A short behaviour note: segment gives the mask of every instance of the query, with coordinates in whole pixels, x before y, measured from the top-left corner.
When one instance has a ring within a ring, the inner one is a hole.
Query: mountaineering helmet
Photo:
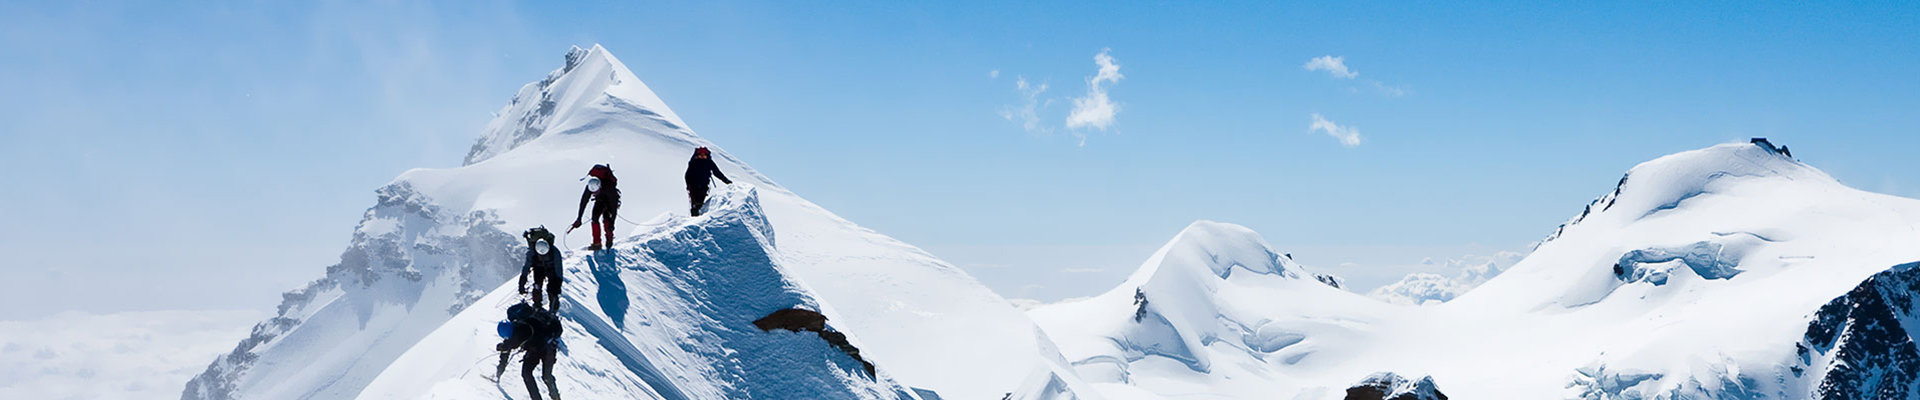
[[[707,147],[699,147],[694,150],[694,154],[697,156],[710,156],[711,152]]]
[[[601,183],[598,177],[588,177],[587,180],[587,190],[597,192],[601,187]]]
[[[535,241],[534,249],[538,255],[547,255],[550,250],[550,244],[544,239]]]

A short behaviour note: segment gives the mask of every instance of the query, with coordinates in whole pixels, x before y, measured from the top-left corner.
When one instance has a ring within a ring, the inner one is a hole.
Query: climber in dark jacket
[[[528,250],[523,268],[519,276],[518,288],[519,294],[526,295],[531,290],[539,293],[543,285],[548,296],[548,308],[557,311],[560,306],[559,299],[561,293],[563,260],[559,250],[553,248],[552,242],[555,237],[543,227],[536,227],[526,231],[523,236],[528,242]],[[532,286],[527,285],[530,274],[532,278]]]
[[[512,325],[511,335],[496,346],[496,350],[500,352],[500,363],[496,370],[496,376],[503,374],[513,349],[519,348],[524,350],[522,369],[523,382],[533,400],[541,400],[542,396],[533,375],[533,371],[537,366],[541,367],[542,377],[552,400],[560,400],[556,380],[553,375],[553,369],[557,356],[562,327],[557,315],[550,311],[540,310],[537,294],[533,305],[522,303],[508,308],[509,321]]]
[[[710,150],[704,146],[695,149],[693,157],[689,161],[685,179],[689,193],[691,207],[690,212],[691,216],[699,216],[703,209],[705,201],[708,195],[711,178],[716,177],[726,184],[733,183],[720,170],[712,159]]]
[[[590,200],[594,203],[591,219],[593,238],[589,250],[596,251],[613,244],[614,223],[620,203],[620,192],[617,187],[617,180],[609,165],[601,164],[592,166],[587,177],[582,179],[587,181],[586,189],[582,194],[576,218],[568,232],[582,225],[581,216],[586,210],[587,205]],[[607,246],[602,246],[603,231]],[[605,231],[601,230],[604,221]]]

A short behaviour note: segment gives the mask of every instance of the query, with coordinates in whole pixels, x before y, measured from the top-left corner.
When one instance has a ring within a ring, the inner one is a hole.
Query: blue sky
[[[8,304],[48,304],[0,315],[3,320],[66,310],[105,312],[157,309],[263,309],[334,262],[376,188],[408,168],[457,166],[476,134],[516,89],[556,68],[567,46],[602,44],[627,64],[697,131],[825,208],[959,264],[1007,297],[1050,300],[1095,294],[1116,284],[1159,245],[1195,219],[1245,224],[1302,262],[1371,287],[1424,268],[1418,260],[1524,249],[1613,185],[1626,168],[1661,155],[1761,135],[1792,147],[1800,158],[1861,189],[1920,198],[1920,45],[1920,7],[1911,3],[1753,4],[1746,2],[1523,3],[1257,2],[1196,6],[1177,3],[970,2],[951,4],[669,3],[377,2],[185,4],[0,2],[0,161],[9,195],[0,197],[0,251],[14,256],[0,267],[27,287],[0,293]],[[1099,72],[1098,54],[1108,56],[1118,76],[1099,80],[1112,116],[1069,127],[1069,116]],[[1315,126],[1315,115],[1360,139],[1351,146]],[[1347,71],[1306,68],[1313,59],[1331,56]]]

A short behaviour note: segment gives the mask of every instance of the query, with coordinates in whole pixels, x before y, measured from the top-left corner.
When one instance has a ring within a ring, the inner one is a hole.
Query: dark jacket
[[[525,293],[528,289],[527,285],[529,274],[534,277],[536,284],[541,280],[561,280],[562,259],[558,247],[550,249],[547,255],[542,256],[532,249],[528,250],[523,269],[519,276],[519,285],[521,293]]]
[[[693,191],[705,191],[709,187],[712,177],[716,177],[726,184],[732,183],[720,170],[711,158],[703,159],[694,156],[689,162],[685,177],[688,190]]]

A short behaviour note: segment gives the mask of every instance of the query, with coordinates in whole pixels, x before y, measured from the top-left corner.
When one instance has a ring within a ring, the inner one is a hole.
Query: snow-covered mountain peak
[[[1604,211],[1620,210],[1615,214],[1623,218],[1640,218],[1679,207],[1681,203],[1698,195],[1714,191],[1721,185],[1730,181],[1769,180],[1810,181],[1806,183],[1833,183],[1833,179],[1822,172],[1780,153],[1769,145],[1749,143],[1729,143],[1673,154],[1637,165],[1626,174],[1617,192],[1619,196]]]
[[[1287,277],[1301,277],[1301,268],[1273,248],[1257,233],[1243,226],[1233,224],[1202,220],[1190,224],[1159,250],[1133,274],[1129,281],[1137,286],[1144,286],[1156,280],[1173,279],[1174,274],[1206,276],[1223,279],[1246,273]]]
[[[1613,191],[1596,199],[1542,242],[1551,242],[1577,225],[1593,220],[1607,219],[1610,224],[1623,224],[1654,217],[1687,206],[1690,200],[1697,200],[1703,195],[1726,191],[1731,185],[1755,181],[1777,181],[1801,184],[1838,186],[1838,182],[1823,172],[1793,159],[1784,147],[1776,147],[1764,139],[1756,139],[1748,143],[1728,143],[1668,155],[1636,165],[1623,176]]]
[[[685,136],[692,136],[686,125],[653,91],[607,50],[597,44],[588,49],[573,47],[566,53],[564,66],[551,72],[544,80],[523,85],[511,102],[500,110],[470,150],[464,164],[469,165],[483,161],[518,147],[549,132],[578,132],[567,128],[593,127],[598,113],[576,113],[575,110],[593,106],[604,108],[609,112],[638,114],[651,121],[642,121],[657,126],[647,130],[681,133]]]
[[[288,294],[278,313],[187,385],[182,399],[353,399],[376,380],[399,382],[382,393],[428,393],[433,382],[393,381],[391,366],[404,355],[448,343],[422,342],[436,331],[474,328],[461,315],[499,315],[483,298],[513,284],[527,251],[517,233],[539,225],[554,230],[563,249],[581,249],[589,239],[588,229],[566,230],[578,216],[583,174],[594,164],[612,165],[623,193],[614,235],[628,239],[688,213],[684,172],[695,147],[712,147],[715,164],[737,185],[753,187],[765,225],[747,230],[764,236],[770,253],[746,247],[710,255],[773,258],[788,281],[807,287],[811,298],[832,316],[835,329],[857,334],[860,354],[900,381],[948,398],[1070,399],[1092,397],[1023,312],[961,271],[917,248],[862,227],[800,197],[693,132],[621,63],[602,47],[569,50],[563,66],[522,89],[481,135],[462,167],[407,170],[379,192],[378,202],[365,214],[351,244],[324,277]],[[588,375],[586,385],[617,384],[618,375]],[[611,266],[641,269],[642,262],[615,258]],[[607,342],[570,342],[582,354]],[[622,363],[592,366],[602,370],[633,369]],[[665,341],[638,343],[634,346],[679,346]],[[489,353],[488,346],[459,351]]]
[[[1312,368],[1342,359],[1350,343],[1368,338],[1372,320],[1392,307],[1333,287],[1274,249],[1260,235],[1241,225],[1200,220],[1187,227],[1149,258],[1124,284],[1093,298],[1044,306],[1030,311],[1059,345],[1083,378],[1094,384],[1125,384],[1156,391],[1188,392],[1203,387],[1219,393],[1271,393],[1277,381],[1292,382],[1291,377],[1275,377],[1269,368]]]
[[[1490,268],[1463,276],[1486,283],[1453,300],[1424,307],[1393,306],[1288,275],[1308,275],[1285,260],[1263,263],[1275,253],[1251,231],[1224,223],[1196,223],[1153,256],[1123,286],[1091,299],[1042,306],[1030,311],[1084,378],[1111,397],[1154,399],[1209,394],[1225,398],[1339,398],[1352,383],[1381,372],[1410,377],[1427,375],[1459,398],[1861,398],[1845,394],[1875,393],[1872,398],[1905,398],[1919,378],[1911,331],[1920,330],[1905,306],[1920,286],[1909,271],[1861,285],[1875,274],[1920,258],[1920,202],[1846,187],[1818,169],[1795,161],[1786,149],[1758,140],[1678,153],[1643,163],[1527,256],[1495,276]]]

